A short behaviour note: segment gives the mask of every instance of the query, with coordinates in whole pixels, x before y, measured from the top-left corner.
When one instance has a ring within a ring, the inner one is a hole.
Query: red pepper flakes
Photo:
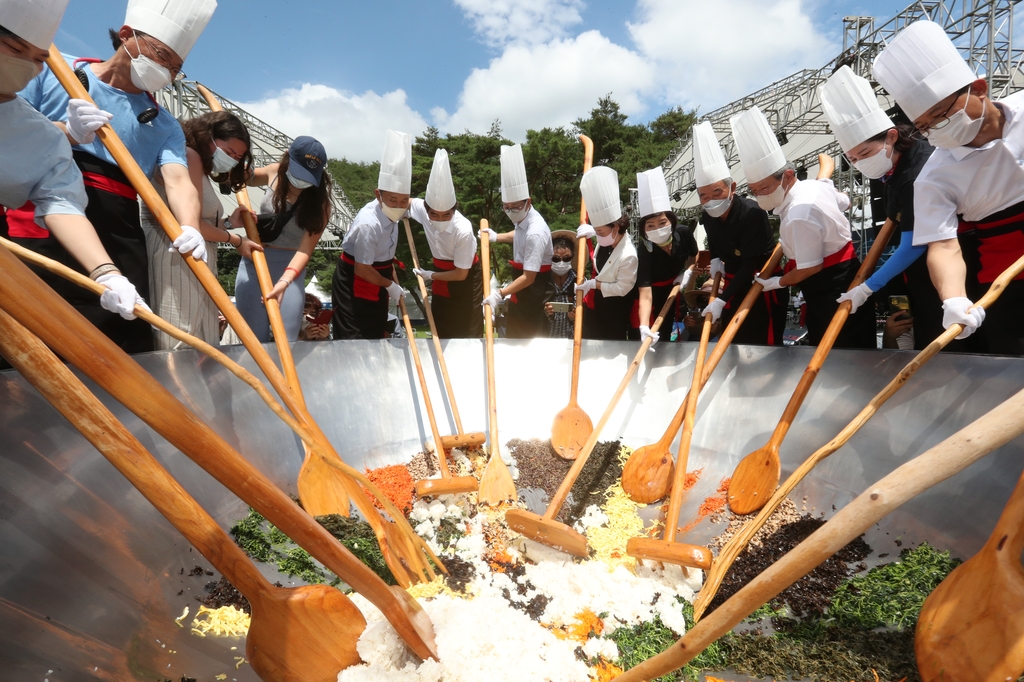
[[[401,513],[407,514],[412,510],[415,484],[407,467],[403,465],[391,465],[372,470],[368,469],[364,472],[368,479],[390,500]],[[383,506],[364,488],[364,492],[372,498],[376,507],[383,510]]]
[[[722,479],[718,488],[716,492],[726,494],[730,485],[731,481],[731,477],[727,477]]]
[[[677,530],[677,533],[684,534],[699,524],[702,520],[708,516],[722,512],[726,508],[727,501],[724,496],[712,496],[705,499],[698,508],[698,515],[696,519],[686,526]],[[723,483],[726,490],[728,489],[727,478]],[[718,492],[722,492],[722,487],[721,485]]]
[[[687,472],[684,482],[684,491],[687,491],[694,487],[699,480],[704,468],[691,472]]]

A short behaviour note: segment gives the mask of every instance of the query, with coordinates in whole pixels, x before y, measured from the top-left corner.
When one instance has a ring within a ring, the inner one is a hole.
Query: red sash
[[[43,239],[50,237],[50,231],[35,223],[35,206],[30,200],[21,207],[16,209],[10,208],[6,210],[9,237],[20,238]]]
[[[138,196],[136,191],[132,186],[96,173],[83,172],[83,182],[86,187],[90,187],[131,200],[137,200]]]
[[[977,240],[977,247],[980,269],[978,276],[979,284],[992,283],[1001,273],[1015,262],[1024,252],[1024,212],[1019,204],[977,222],[959,221],[958,234],[972,234]],[[1024,272],[1014,279],[1024,280]]]
[[[353,295],[364,300],[378,301],[380,297],[380,292],[383,287],[373,284],[357,275],[353,272]],[[393,262],[386,263],[375,263],[371,266],[380,273],[385,278],[390,279],[391,269],[393,266]],[[342,250],[340,258],[343,262],[354,267],[357,262]]]
[[[513,260],[508,260],[509,264],[513,269],[521,272],[524,271],[523,264]],[[549,272],[551,269],[551,263],[541,266],[539,272]],[[517,294],[513,293],[510,298],[513,303],[518,303],[518,299]]]
[[[450,297],[449,282],[441,280],[431,279],[431,294],[448,298]],[[457,269],[453,261],[434,258],[433,263],[436,269],[443,271],[452,271]],[[474,255],[473,265],[479,262],[479,257]]]
[[[856,256],[856,251],[853,246],[852,242],[847,242],[845,246],[836,252],[824,258],[822,264],[822,269],[829,267],[854,259]],[[795,260],[788,260],[783,269],[783,273],[786,274],[798,268]]]

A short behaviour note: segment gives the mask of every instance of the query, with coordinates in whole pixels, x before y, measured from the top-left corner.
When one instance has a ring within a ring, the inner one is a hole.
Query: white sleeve
[[[378,231],[375,225],[364,223],[359,225],[354,224],[350,228],[348,237],[344,245],[345,249],[358,264],[373,265],[377,249],[376,239]]]
[[[468,269],[472,267],[475,256],[476,258],[477,242],[472,230],[471,224],[467,230],[459,230],[454,247],[454,252],[453,259],[455,267],[461,269]],[[453,229],[458,229],[458,225],[453,225]]]
[[[635,252],[630,254],[622,256],[616,274],[616,281],[611,283],[601,282],[601,291],[604,296],[609,297],[624,296],[632,290],[637,280],[638,258]]]
[[[424,199],[413,198],[410,200],[409,213],[409,217],[421,225],[426,226],[430,220],[426,210]]]
[[[922,246],[932,242],[957,238],[958,223],[956,198],[938,185],[926,180],[919,179],[914,184],[914,215],[913,246]]]
[[[538,234],[528,234],[523,251],[523,271],[540,272],[543,262],[545,250],[545,240],[543,236]]]
[[[792,221],[788,226],[789,242],[791,243],[798,269],[805,269],[822,264],[824,259],[824,240],[821,228],[811,220],[800,219]]]
[[[81,173],[79,169],[72,159],[70,146],[65,137],[61,136],[62,144],[55,155],[56,161],[50,169],[31,190],[28,198],[35,204],[35,222],[44,228],[43,218],[48,215],[73,215],[84,216],[88,200],[85,190]]]

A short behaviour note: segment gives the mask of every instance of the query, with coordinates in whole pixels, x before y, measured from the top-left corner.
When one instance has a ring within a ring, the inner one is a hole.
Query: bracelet
[[[105,263],[97,267],[90,272],[89,278],[95,281],[100,277],[107,274],[114,273],[120,274],[120,271],[118,267],[112,263]]]
[[[241,246],[243,241],[241,235],[233,235],[232,233],[228,233],[229,235],[229,244],[237,248]],[[239,241],[237,245],[236,245],[231,242],[231,237],[234,236],[239,236]]]
[[[286,267],[285,272],[291,271],[295,273],[296,277],[297,278],[300,273],[301,272],[297,269],[293,267],[289,266],[290,267]]]

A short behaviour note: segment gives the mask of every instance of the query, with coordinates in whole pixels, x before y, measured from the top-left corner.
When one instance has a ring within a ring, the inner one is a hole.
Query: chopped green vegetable
[[[275,564],[281,572],[292,577],[297,577],[309,584],[329,583],[335,585],[341,581],[334,575],[320,566],[306,551],[299,547],[282,532],[251,507],[248,516],[234,525],[230,531],[236,542],[255,561]]]

